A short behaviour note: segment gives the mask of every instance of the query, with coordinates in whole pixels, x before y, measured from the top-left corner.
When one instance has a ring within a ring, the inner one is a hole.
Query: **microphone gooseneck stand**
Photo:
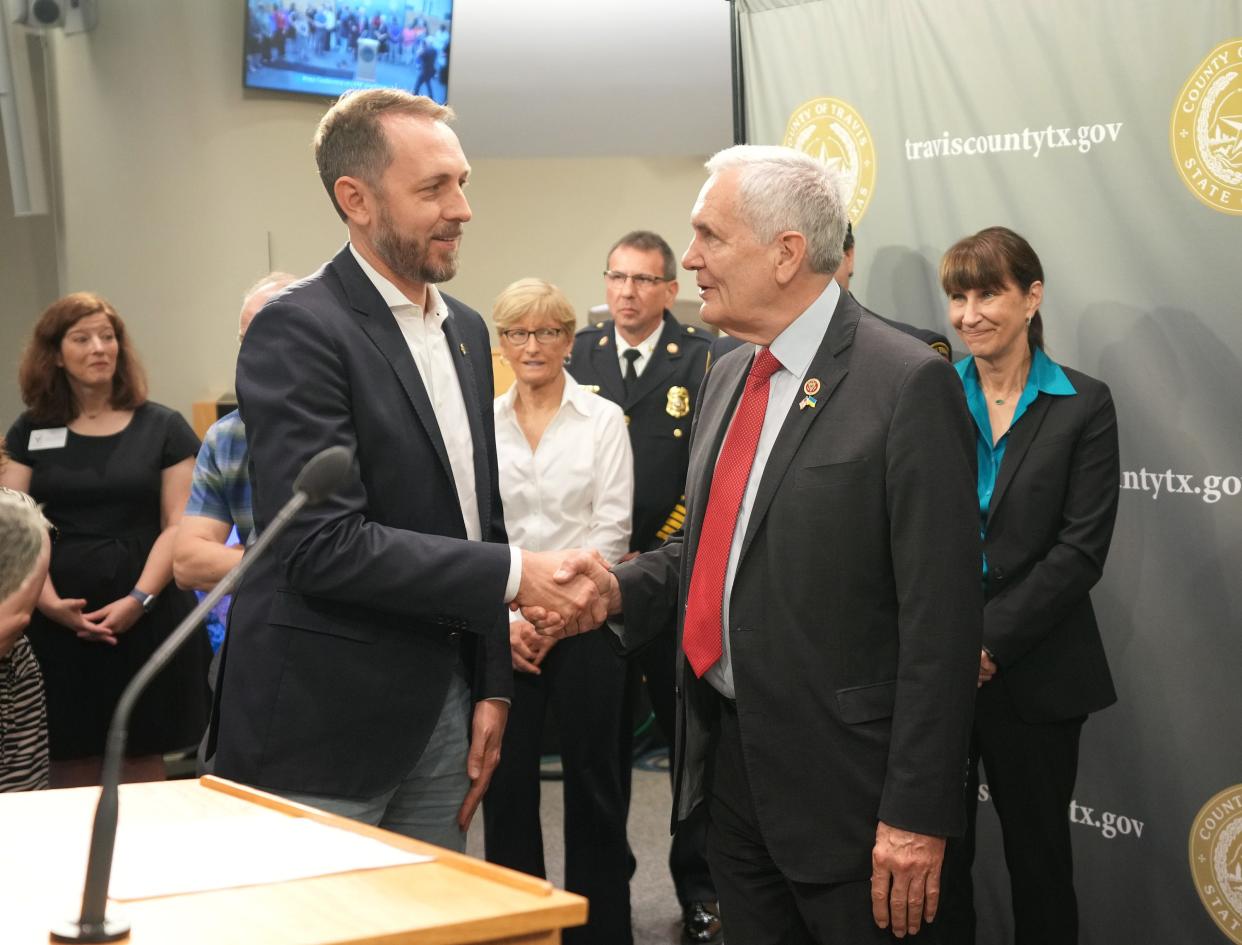
[[[130,715],[140,694],[198,627],[208,612],[232,589],[304,506],[322,501],[336,490],[352,463],[352,452],[342,445],[323,450],[306,463],[293,486],[294,494],[240,561],[197,605],[138,671],[121,694],[109,726],[101,777],[102,787],[93,825],[80,917],[53,928],[49,935],[54,942],[93,943],[115,942],[128,937],[130,928],[127,922],[105,914],[117,826],[120,767],[127,739]]]

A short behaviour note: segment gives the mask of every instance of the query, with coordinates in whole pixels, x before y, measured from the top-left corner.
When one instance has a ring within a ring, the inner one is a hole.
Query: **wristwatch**
[[[145,593],[140,588],[136,587],[129,592],[128,596],[138,601],[142,606],[144,613],[149,613],[154,607],[158,596]]]

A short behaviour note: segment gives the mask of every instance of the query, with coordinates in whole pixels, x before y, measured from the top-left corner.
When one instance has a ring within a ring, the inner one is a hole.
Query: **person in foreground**
[[[1005,227],[991,227],[958,242],[945,255],[939,268],[951,323],[972,355],[956,364],[975,425],[978,499],[974,514],[984,541],[983,580],[986,600],[967,793],[968,825],[964,841],[952,844],[947,861],[951,887],[943,919],[955,942],[974,943],[975,923],[971,882],[979,759],[983,762],[1003,834],[1018,945],[1061,945],[1078,941],[1068,808],[1075,783],[1080,732],[1087,714],[1112,704],[1116,697],[1089,592],[1101,577],[1117,512],[1120,479],[1117,425],[1112,399],[1106,384],[1052,361],[1044,351],[1041,309],[1044,276],[1039,258],[1025,239]]]
[[[0,486],[0,793],[40,789],[48,787],[48,736],[43,684],[39,667],[24,633],[42,589],[50,560],[48,525],[32,499],[24,494]],[[4,450],[0,446],[0,468],[5,462]]]
[[[563,555],[508,548],[499,494],[493,423],[490,342],[481,316],[434,285],[454,277],[464,224],[472,217],[463,189],[471,171],[443,106],[400,90],[379,88],[346,93],[324,116],[315,134],[314,151],[321,180],[350,237],[347,245],[317,272],[271,301],[245,334],[237,367],[237,393],[249,447],[254,523],[260,534],[288,499],[303,464],[325,448],[342,444],[355,455],[350,473],[332,498],[299,514],[270,555],[258,561],[235,595],[204,758],[215,754],[215,773],[452,849],[464,849],[465,832],[497,762],[513,685],[506,603],[536,600],[563,618],[592,626],[604,619],[594,584],[560,586],[551,579]]]
[[[11,459],[0,473],[0,484],[27,493],[40,503],[60,534],[28,636],[43,674],[47,698],[52,788],[98,784],[107,729],[120,694],[133,676],[194,606],[193,595],[172,585],[172,545],[186,503],[198,440],[181,414],[148,400],[145,375],[121,316],[105,298],[82,291],[54,301],[39,317],[21,362],[19,378],[26,410],[9,429],[5,443]],[[205,632],[190,639],[136,704],[121,778],[132,782],[164,779],[163,753],[192,746],[202,735],[209,703],[206,677],[211,645]]]
[[[540,751],[548,709],[554,711],[564,774],[565,889],[589,898],[588,925],[564,931],[566,945],[627,945],[632,942],[624,791],[614,737],[619,727],[626,667],[600,633],[571,638],[556,646],[515,612],[509,626],[514,671],[514,695],[499,762],[484,805],[486,857],[490,861],[542,877],[546,876],[540,816]],[[531,550],[594,549],[608,562],[617,562],[628,551],[634,480],[631,448],[621,407],[578,386],[563,367],[577,327],[573,307],[558,288],[540,279],[522,279],[508,286],[496,300],[493,313],[503,355],[515,373],[515,384],[494,403],[501,494],[509,539]]]
[[[965,401],[950,365],[927,346],[870,318],[833,282],[847,225],[835,173],[821,163],[789,148],[738,146],[715,155],[692,215],[694,237],[681,263],[696,274],[704,321],[749,342],[710,366],[692,433],[685,529],[664,546],[608,571],[597,557],[582,553],[567,560],[559,578],[590,574],[605,597],[620,646],[631,648],[665,621],[677,619],[679,696],[675,820],[708,805],[708,857],[729,939],[748,945],[882,941],[920,932],[934,942],[944,840],[964,829],[962,794],[980,636],[979,537],[970,515],[975,506],[973,441]]]

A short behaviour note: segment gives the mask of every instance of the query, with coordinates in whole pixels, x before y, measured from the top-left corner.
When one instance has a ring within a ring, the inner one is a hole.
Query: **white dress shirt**
[[[579,547],[594,548],[612,565],[628,551],[633,499],[633,459],[622,408],[607,399],[584,390],[565,372],[565,384],[560,406],[541,437],[533,451],[515,416],[516,384],[494,401],[494,410],[501,493],[509,539],[518,546],[535,551],[556,551]]]
[[[475,485],[474,448],[466,405],[443,326],[450,313],[435,285],[427,284],[426,309],[410,301],[401,290],[372,266],[350,243],[351,253],[389,307],[410,351],[429,397],[449,460],[467,539],[482,540],[481,522]],[[519,547],[511,545],[510,570],[505,593],[506,604],[516,596],[521,576],[521,553]]]
[[[820,348],[840,296],[840,287],[831,279],[823,293],[770,344],[769,349],[783,367],[770,378],[768,401],[763,424],[742,503],[739,509],[725,577],[722,606],[722,658],[704,674],[704,679],[727,698],[734,699],[735,693],[728,629],[730,598],[749,519],[767,461],[790,409],[801,397],[804,380],[813,358]],[[756,353],[759,346],[751,345]]]
[[[662,317],[656,328],[644,339],[636,345],[629,344],[621,335],[619,331],[615,331],[616,351],[623,378],[627,369],[627,361],[624,356],[625,351],[633,349],[639,351],[639,356],[635,360],[635,374],[640,377],[648,364],[663,332],[664,322]]]

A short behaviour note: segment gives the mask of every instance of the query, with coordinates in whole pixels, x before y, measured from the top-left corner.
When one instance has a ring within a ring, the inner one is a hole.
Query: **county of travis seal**
[[[1210,52],[1189,76],[1174,105],[1170,128],[1170,140],[1174,162],[1184,183],[1199,200],[1216,210],[1232,214],[1242,214],[1242,37],[1229,40]]]
[[[843,196],[850,221],[857,225],[865,212],[873,193],[876,169],[875,149],[871,133],[855,109],[841,99],[821,97],[807,101],[795,109],[788,121],[783,143],[821,160],[840,173],[844,182]]]
[[[1242,783],[1220,792],[1205,804],[1193,821],[1189,842],[1190,868],[1200,899],[1219,928],[1233,942],[1242,945]]]

